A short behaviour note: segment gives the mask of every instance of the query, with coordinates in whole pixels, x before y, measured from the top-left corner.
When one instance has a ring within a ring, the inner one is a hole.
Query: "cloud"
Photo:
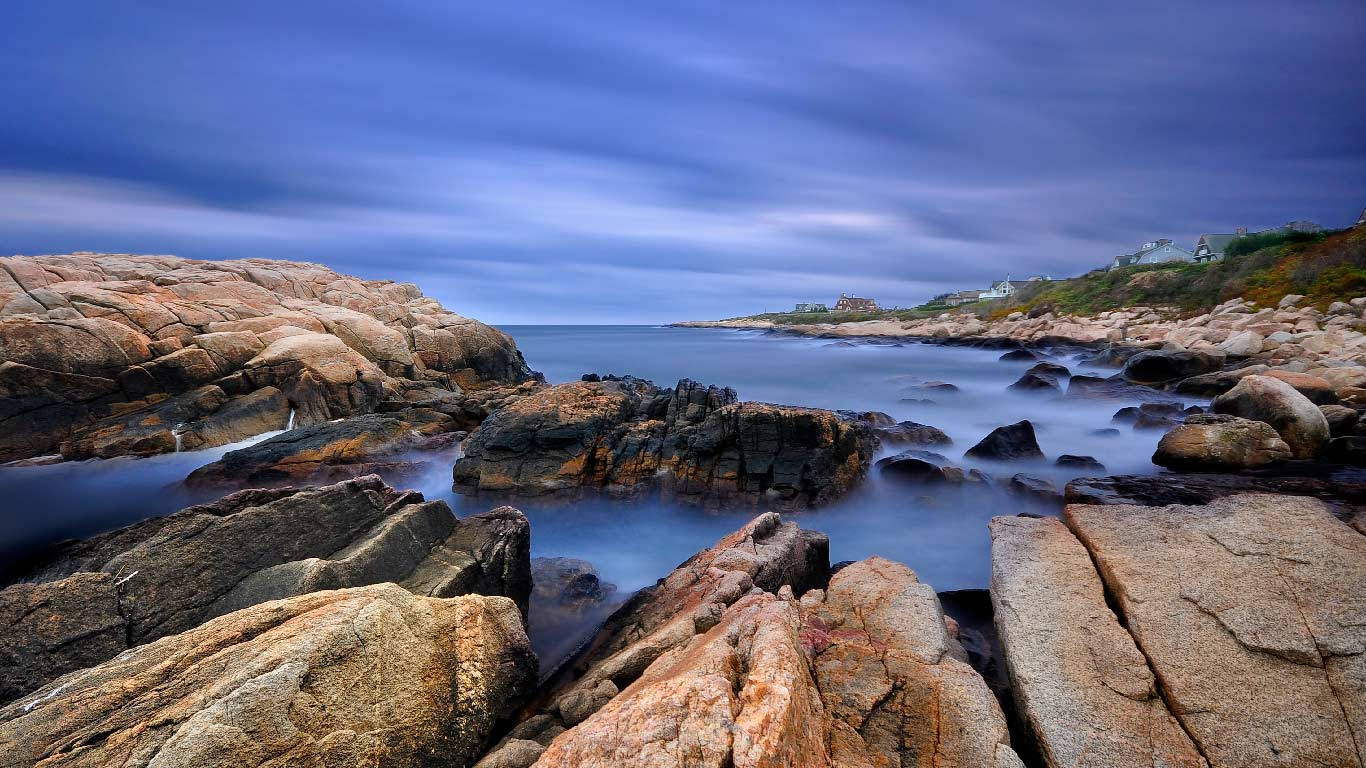
[[[1077,274],[1144,240],[1309,218],[1340,226],[1358,211],[1366,163],[1366,102],[1351,73],[1366,70],[1356,31],[1366,25],[1366,8],[1348,0],[1191,5],[1171,2],[1116,8],[1059,0],[1042,6],[978,0],[936,8],[881,2],[768,6],[711,2],[663,9],[611,2],[543,4],[535,11],[484,5],[290,3],[104,8],[58,2],[22,6],[9,13],[14,40],[0,54],[9,76],[0,85],[0,251],[41,253],[74,249],[174,252],[196,257],[270,256],[316,260],[365,276],[413,279],[460,311],[494,321],[652,321],[735,314],[854,291],[909,305],[950,288],[979,287],[1008,273]]]

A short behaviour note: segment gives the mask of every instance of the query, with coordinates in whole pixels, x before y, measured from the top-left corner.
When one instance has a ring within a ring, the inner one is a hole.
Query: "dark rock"
[[[82,595],[92,584],[117,597],[121,647],[137,645],[193,628],[212,618],[259,603],[314,591],[393,581],[422,596],[449,597],[474,591],[513,598],[525,610],[530,589],[529,524],[517,509],[503,508],[457,521],[444,501],[426,502],[417,492],[399,492],[371,476],[313,489],[248,490],[67,546],[29,576],[35,584],[17,584],[0,591],[0,605],[20,604],[41,588],[45,605],[57,607],[82,599],[91,600],[91,624],[84,629],[53,625],[52,631],[72,637],[45,655],[4,649],[32,648],[34,630],[22,622],[0,626],[0,657],[26,658],[25,667],[5,678],[33,680],[39,673],[58,673],[96,661],[110,648],[109,612],[96,610],[101,594]]]
[[[1119,409],[1112,416],[1112,422],[1124,423],[1128,423],[1132,424],[1138,417],[1139,411],[1137,406],[1127,406]]]
[[[947,392],[958,392],[960,388],[955,385],[947,382],[937,381],[928,381],[918,385],[917,388],[928,391]]]
[[[1044,455],[1037,442],[1033,425],[1029,420],[1023,420],[1015,424],[999,427],[994,430],[980,442],[968,450],[966,455],[973,458],[1000,461],[1031,459],[1042,459]]]
[[[531,559],[531,575],[533,586],[533,596],[545,603],[580,611],[586,607],[603,603],[612,597],[616,590],[615,585],[602,581],[598,572],[591,563],[579,559],[564,557],[543,557]]]
[[[1066,393],[1066,397],[1099,400],[1144,401],[1163,398],[1162,394],[1147,387],[1135,385],[1118,376],[1108,378],[1080,375],[1074,375],[1069,381]]]
[[[1061,393],[1061,389],[1056,380],[1047,375],[1026,372],[1015,382],[1009,385],[1008,389],[1015,391],[1040,392],[1056,392]]]
[[[999,358],[1000,361],[1035,361],[1039,359],[1035,353],[1025,349],[1017,349],[1002,354]]]
[[[451,417],[436,411],[419,409],[391,414],[371,414],[297,428],[250,446],[226,453],[218,460],[196,470],[187,477],[186,484],[192,487],[266,487],[284,485],[330,483],[369,474],[384,473],[392,479],[411,477],[421,473],[428,465],[411,459],[410,453],[417,450],[433,450],[453,441],[439,438],[455,424]]]
[[[1184,505],[1202,505],[1219,498],[1246,493],[1266,493],[1316,497],[1334,504],[1338,516],[1348,519],[1357,513],[1366,512],[1366,471],[1319,465],[1304,468],[1316,474],[1288,474],[1303,469],[1292,462],[1277,470],[1257,470],[1228,474],[1160,474],[1083,478],[1072,481],[1065,487],[1065,499],[1068,504],[1103,504],[1151,506]]]
[[[1366,467],[1366,436],[1345,436],[1331,439],[1326,446],[1324,453],[1324,458],[1329,461],[1338,462],[1358,467]]]
[[[126,646],[127,624],[120,612],[117,578],[107,573],[80,573],[52,583],[18,584],[0,591],[0,703],[7,702],[38,688],[50,680],[72,670],[95,665],[121,652]]]
[[[853,411],[841,410],[836,412],[844,417],[865,422],[875,428],[893,427],[897,424],[896,420],[887,413],[875,411],[867,411],[861,412]]]
[[[1354,435],[1359,421],[1359,413],[1356,409],[1339,405],[1321,405],[1320,409],[1328,423],[1331,437],[1341,437]]]
[[[798,508],[825,503],[848,491],[865,475],[876,447],[876,437],[868,423],[822,410],[737,401],[734,391],[683,380],[671,391],[638,379],[599,382],[576,382],[545,389],[498,409],[465,443],[465,455],[454,464],[455,488],[465,493],[536,495],[581,493],[586,489],[631,496],[656,487],[677,500],[713,505],[739,503]]]
[[[904,421],[891,426],[876,428],[875,432],[885,445],[952,445],[952,440],[946,433],[932,426],[921,424],[911,421]]]
[[[1055,484],[1049,480],[1023,474],[1015,474],[1005,484],[1007,490],[1045,502],[1054,503],[1061,501],[1062,495]]]
[[[1105,472],[1105,466],[1093,457],[1084,455],[1063,454],[1058,457],[1055,462],[1056,466]]]
[[[1268,370],[1268,366],[1259,364],[1226,371],[1218,371],[1186,378],[1177,383],[1173,388],[1175,392],[1205,397],[1215,397],[1234,387],[1244,376],[1264,374]]]
[[[1130,381],[1146,384],[1162,384],[1210,372],[1221,368],[1226,358],[1223,354],[1192,350],[1173,351],[1161,350],[1148,350],[1133,356],[1124,363],[1123,376]]]
[[[600,375],[596,373],[587,373],[582,375],[581,381],[588,382],[598,382],[602,380]]]
[[[1072,376],[1070,370],[1065,366],[1051,362],[1044,361],[1038,363],[1027,370],[1026,373],[1045,375],[1053,376],[1055,378]]]
[[[911,450],[878,460],[875,465],[883,476],[911,482],[924,483],[935,483],[949,481],[943,470],[951,464],[944,455],[927,451]]]
[[[1112,428],[1102,428],[1100,429],[1092,430],[1090,434],[1100,437],[1117,437],[1121,435],[1121,433],[1118,429]]]

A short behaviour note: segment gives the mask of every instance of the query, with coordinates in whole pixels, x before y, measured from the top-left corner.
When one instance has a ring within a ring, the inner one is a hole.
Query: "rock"
[[[1068,377],[1072,374],[1067,367],[1054,363],[1045,361],[1037,363],[1025,372],[1042,375],[1053,376],[1055,379],[1059,377]]]
[[[54,630],[71,639],[43,653],[22,650],[34,647],[30,626],[0,626],[0,656],[19,659],[17,670],[5,676],[32,680],[100,661],[113,651],[188,630],[215,617],[262,602],[314,591],[393,581],[423,596],[447,597],[474,592],[512,597],[524,611],[530,590],[529,525],[519,510],[503,508],[457,521],[444,501],[424,502],[420,493],[395,491],[374,475],[316,489],[248,490],[67,546],[28,577],[39,585],[19,584],[0,590],[0,605],[24,604],[37,589],[49,607],[89,598],[92,602],[89,624]],[[117,597],[117,615],[122,623],[116,649],[104,629],[108,616],[93,609],[103,598],[85,592],[94,579]],[[75,614],[63,621],[86,620]],[[97,580],[106,574],[114,583]]]
[[[1099,437],[1118,437],[1122,434],[1118,429],[1112,428],[1101,428],[1090,431],[1090,434]]]
[[[247,447],[226,453],[218,460],[194,471],[185,479],[188,486],[233,488],[328,483],[383,472],[392,479],[416,476],[427,466],[410,455],[414,451],[442,446],[441,435],[453,426],[453,420],[442,413],[412,409],[404,414],[371,414],[297,428]]]
[[[348,278],[317,265],[258,259],[214,262],[118,253],[0,258],[0,398],[14,399],[0,409],[0,462],[54,453],[66,443],[74,458],[175,451],[169,431],[184,422],[182,448],[211,447],[283,426],[281,415],[294,408],[300,426],[371,411],[385,395],[435,387],[453,393],[527,381],[534,378],[511,339],[498,330],[448,312],[413,286]],[[164,401],[212,386],[232,400],[234,410],[222,410],[224,401],[196,395],[187,401],[206,410],[183,409],[167,424]]]
[[[1298,304],[1306,298],[1304,295],[1292,294],[1288,294],[1282,298],[1278,304],[1278,308],[1283,310],[1295,307]]]
[[[1039,359],[1037,355],[1030,351],[1025,349],[1015,349],[1002,354],[998,359],[1001,361],[1036,361]]]
[[[1218,345],[1219,350],[1232,357],[1247,357],[1261,353],[1264,343],[1264,337],[1255,331],[1247,330],[1231,336],[1226,340]]]
[[[615,766],[627,764],[677,766],[825,765],[827,758],[837,765],[952,765],[1002,768],[1023,766],[1010,747],[1004,718],[983,679],[955,655],[962,652],[947,632],[944,617],[934,593],[903,566],[873,557],[840,570],[826,591],[812,591],[801,602],[764,592],[751,593],[730,606],[713,626],[673,651],[658,656],[639,676],[580,723],[556,736],[535,765]]]
[[[1212,409],[1217,413],[1227,414],[1268,423],[1275,429],[1290,448],[1295,458],[1311,458],[1318,453],[1330,437],[1326,418],[1310,400],[1283,381],[1266,376],[1249,376],[1244,378],[1233,388],[1213,401]]]
[[[1051,518],[996,517],[990,523],[992,546],[991,595],[998,635],[1003,645],[1017,708],[1029,725],[1049,766],[1110,766],[1120,768],[1143,765],[1206,768],[1201,754],[1165,705],[1154,676],[1135,642],[1107,606],[1106,596],[1087,551],[1059,520]]]
[[[573,609],[580,609],[586,606],[600,604],[609,599],[615,592],[615,585],[603,582],[597,570],[587,561],[565,557],[539,557],[531,560],[531,575],[533,586],[533,595],[546,603]]]
[[[959,387],[951,383],[939,381],[928,381],[918,385],[917,389],[946,393],[959,391]]]
[[[1221,351],[1217,353],[1193,350],[1172,351],[1160,350],[1149,350],[1130,357],[1126,362],[1122,374],[1127,380],[1144,384],[1162,384],[1210,372],[1218,369],[1224,364],[1225,356]]]
[[[1013,391],[1040,392],[1054,392],[1061,393],[1061,389],[1055,379],[1043,374],[1026,372],[1007,388]]]
[[[1366,660],[1362,627],[1366,627],[1366,607],[1359,598],[1366,586],[1366,538],[1334,518],[1324,503],[1303,497],[1248,495],[1225,498],[1199,507],[1170,506],[1157,511],[1140,507],[1070,505],[1065,519],[1092,557],[1127,626],[1149,661],[1170,708],[1213,766],[1359,765],[1366,756],[1353,735],[1366,729]],[[1244,697],[1249,690],[1264,692],[1256,701]]]
[[[0,742],[8,765],[139,766],[280,765],[419,765],[433,757],[457,766],[474,762],[496,722],[513,712],[535,679],[536,664],[514,603],[506,598],[473,596],[439,599],[417,597],[393,584],[319,592],[253,606],[75,673],[0,710]]]
[[[1221,371],[1189,377],[1178,382],[1173,389],[1177,393],[1208,397],[1212,397],[1222,394],[1230,389],[1246,376],[1263,374],[1271,369],[1267,366],[1258,364],[1227,371]]]
[[[1334,387],[1325,379],[1304,373],[1272,369],[1267,371],[1263,375],[1280,380],[1290,385],[1297,391],[1304,395],[1312,402],[1319,405],[1327,405],[1336,404],[1339,399]]]
[[[1061,503],[1062,495],[1055,484],[1047,479],[1021,474],[1016,474],[1004,485],[1008,490],[1047,503]]]
[[[1326,446],[1324,453],[1324,458],[1331,461],[1358,467],[1366,467],[1366,436],[1345,436],[1331,439]]]
[[[462,492],[528,495],[573,494],[594,488],[625,496],[658,487],[676,500],[705,504],[747,503],[797,509],[827,502],[850,490],[865,474],[876,448],[875,437],[867,422],[827,411],[737,401],[733,390],[709,387],[684,379],[672,391],[630,378],[615,381],[563,383],[498,409],[464,444],[465,455],[456,462],[453,474],[456,487]]]
[[[1142,401],[1160,397],[1162,395],[1147,387],[1131,384],[1121,377],[1103,378],[1081,375],[1073,375],[1069,381],[1066,393],[1067,398],[1081,398],[1097,400],[1109,400]]]
[[[1055,465],[1061,467],[1089,470],[1104,472],[1105,468],[1104,464],[1100,462],[1092,456],[1081,455],[1063,454],[1056,458]]]
[[[1319,498],[1334,507],[1336,515],[1348,520],[1359,512],[1366,512],[1366,473],[1334,467],[1326,467],[1331,471],[1312,476],[1274,473],[1270,471],[1247,470],[1234,474],[1171,474],[1095,477],[1072,480],[1065,488],[1065,501],[1070,504],[1091,504],[1161,506],[1173,504],[1201,505],[1225,497],[1249,493],[1278,494]]]
[[[119,653],[126,647],[126,622],[120,612],[115,577],[102,573],[80,573],[50,584],[18,584],[0,591],[0,672],[0,702],[11,701],[70,670],[92,666]]]
[[[1319,408],[1328,423],[1331,437],[1340,437],[1354,435],[1359,419],[1359,413],[1356,409],[1338,405],[1320,405]]]
[[[891,445],[952,445],[952,440],[947,434],[935,427],[910,421],[903,421],[888,427],[878,427],[874,431],[884,444]]]
[[[1290,448],[1267,423],[1237,417],[1213,414],[1193,416],[1164,434],[1152,458],[1153,463],[1171,469],[1185,471],[1233,471],[1262,466],[1292,458]]]
[[[881,459],[875,464],[882,475],[899,481],[915,483],[950,483],[954,484],[975,483],[984,483],[988,481],[987,476],[975,469],[965,471],[961,468],[952,465],[944,455],[922,450],[911,450]]]
[[[1026,420],[1010,425],[998,427],[981,441],[967,451],[966,455],[972,458],[999,461],[1042,459],[1044,455],[1037,442],[1032,423]]]

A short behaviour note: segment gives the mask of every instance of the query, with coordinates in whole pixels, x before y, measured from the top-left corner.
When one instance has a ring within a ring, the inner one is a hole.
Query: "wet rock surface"
[[[438,599],[417,596],[391,583],[359,588],[318,592],[262,604],[213,619],[204,625],[127,652],[110,661],[71,674],[0,711],[0,765],[17,768],[40,765],[96,766],[361,765],[468,765],[479,755],[495,723],[512,712],[535,677],[536,664],[514,603],[506,598],[473,596]]]
[[[12,695],[27,691],[57,674],[105,659],[114,652],[188,630],[212,618],[262,602],[320,590],[394,581],[418,594],[445,597],[474,592],[512,597],[524,610],[530,590],[528,522],[517,509],[503,508],[457,521],[445,502],[425,502],[419,493],[394,491],[374,475],[320,488],[241,491],[219,500],[69,545],[22,582],[0,590],[0,605],[14,612],[41,599],[41,611],[0,629],[0,643]],[[60,615],[63,625],[49,625],[53,639],[34,644],[35,621],[45,614]],[[79,612],[62,613],[62,605],[91,603]]]
[[[453,474],[456,487],[463,492],[521,495],[574,494],[588,489],[629,496],[657,488],[673,498],[702,504],[745,503],[798,508],[827,502],[850,490],[865,474],[877,445],[870,424],[828,411],[737,401],[734,391],[681,380],[674,389],[661,389],[646,381],[628,378],[557,385],[498,409],[465,444],[465,456],[456,462]]]
[[[1330,436],[1328,423],[1322,411],[1309,399],[1282,380],[1268,376],[1254,375],[1242,378],[1231,390],[1214,399],[1211,406],[1215,413],[1227,414],[1266,423],[1273,427],[1289,447],[1295,458],[1305,459],[1312,458],[1322,449]]]
[[[291,408],[301,426],[374,410],[385,398],[422,398],[433,391],[458,393],[533,378],[511,338],[498,330],[450,312],[410,284],[359,280],[314,264],[255,259],[216,262],[122,253],[0,257],[0,412],[0,462],[58,452],[71,458],[158,454],[184,448],[217,446],[285,425]]]

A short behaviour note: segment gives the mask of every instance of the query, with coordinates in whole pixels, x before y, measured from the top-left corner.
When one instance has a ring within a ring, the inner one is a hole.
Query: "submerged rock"
[[[517,401],[495,412],[466,443],[465,454],[454,466],[454,483],[461,492],[527,495],[576,493],[589,488],[620,494],[635,494],[656,486],[677,499],[710,504],[745,503],[798,508],[829,502],[852,488],[866,472],[876,447],[872,428],[863,420],[846,418],[829,411],[737,401],[734,390],[707,387],[685,379],[673,389],[661,389],[646,381],[629,379],[561,384]]]
[[[1055,378],[1046,374],[1040,373],[1026,372],[1007,388],[1013,391],[1049,392],[1061,393],[1061,389]]]
[[[1055,466],[1105,472],[1105,465],[1092,456],[1084,455],[1062,454],[1055,461]]]
[[[972,458],[1001,461],[1042,459],[1044,455],[1037,442],[1033,425],[1026,419],[1011,425],[998,427],[966,452],[967,456]]]
[[[318,592],[249,607],[72,674],[0,710],[0,742],[5,766],[67,765],[88,766],[369,765],[469,764],[479,755],[496,722],[514,712],[535,678],[536,663],[514,602],[502,597],[466,596],[447,599],[419,597],[390,583],[351,589]]]
[[[444,414],[431,410],[411,409],[401,414],[371,414],[297,428],[247,447],[228,452],[218,460],[194,471],[185,480],[190,487],[265,487],[336,482],[355,477],[383,472],[392,479],[419,474],[427,465],[409,456],[412,451],[431,450],[453,443],[453,420]]]
[[[883,443],[889,445],[915,445],[944,446],[953,444],[951,438],[941,430],[935,427],[910,421],[904,421],[888,426],[877,426],[874,431]]]
[[[1210,352],[1194,350],[1147,350],[1128,358],[1124,365],[1123,376],[1130,381],[1145,384],[1163,384],[1177,380],[1211,372],[1223,366],[1226,356],[1221,352]]]
[[[530,589],[528,524],[521,512],[508,507],[456,521],[445,502],[424,502],[420,493],[398,492],[371,476],[315,489],[249,490],[67,546],[58,556],[29,576],[35,584],[17,584],[0,591],[0,606],[21,606],[42,596],[42,611],[26,613],[22,621],[0,626],[0,679],[11,680],[6,699],[32,689],[57,674],[102,660],[117,651],[190,629],[212,618],[262,602],[314,591],[393,581],[419,594],[442,597],[478,592],[512,597],[524,610]],[[42,618],[84,598],[91,604],[80,611]],[[38,623],[45,623],[53,639],[35,647],[34,636],[43,637]],[[111,600],[117,609],[115,613],[97,608]],[[120,628],[116,639],[109,631],[116,623]]]

